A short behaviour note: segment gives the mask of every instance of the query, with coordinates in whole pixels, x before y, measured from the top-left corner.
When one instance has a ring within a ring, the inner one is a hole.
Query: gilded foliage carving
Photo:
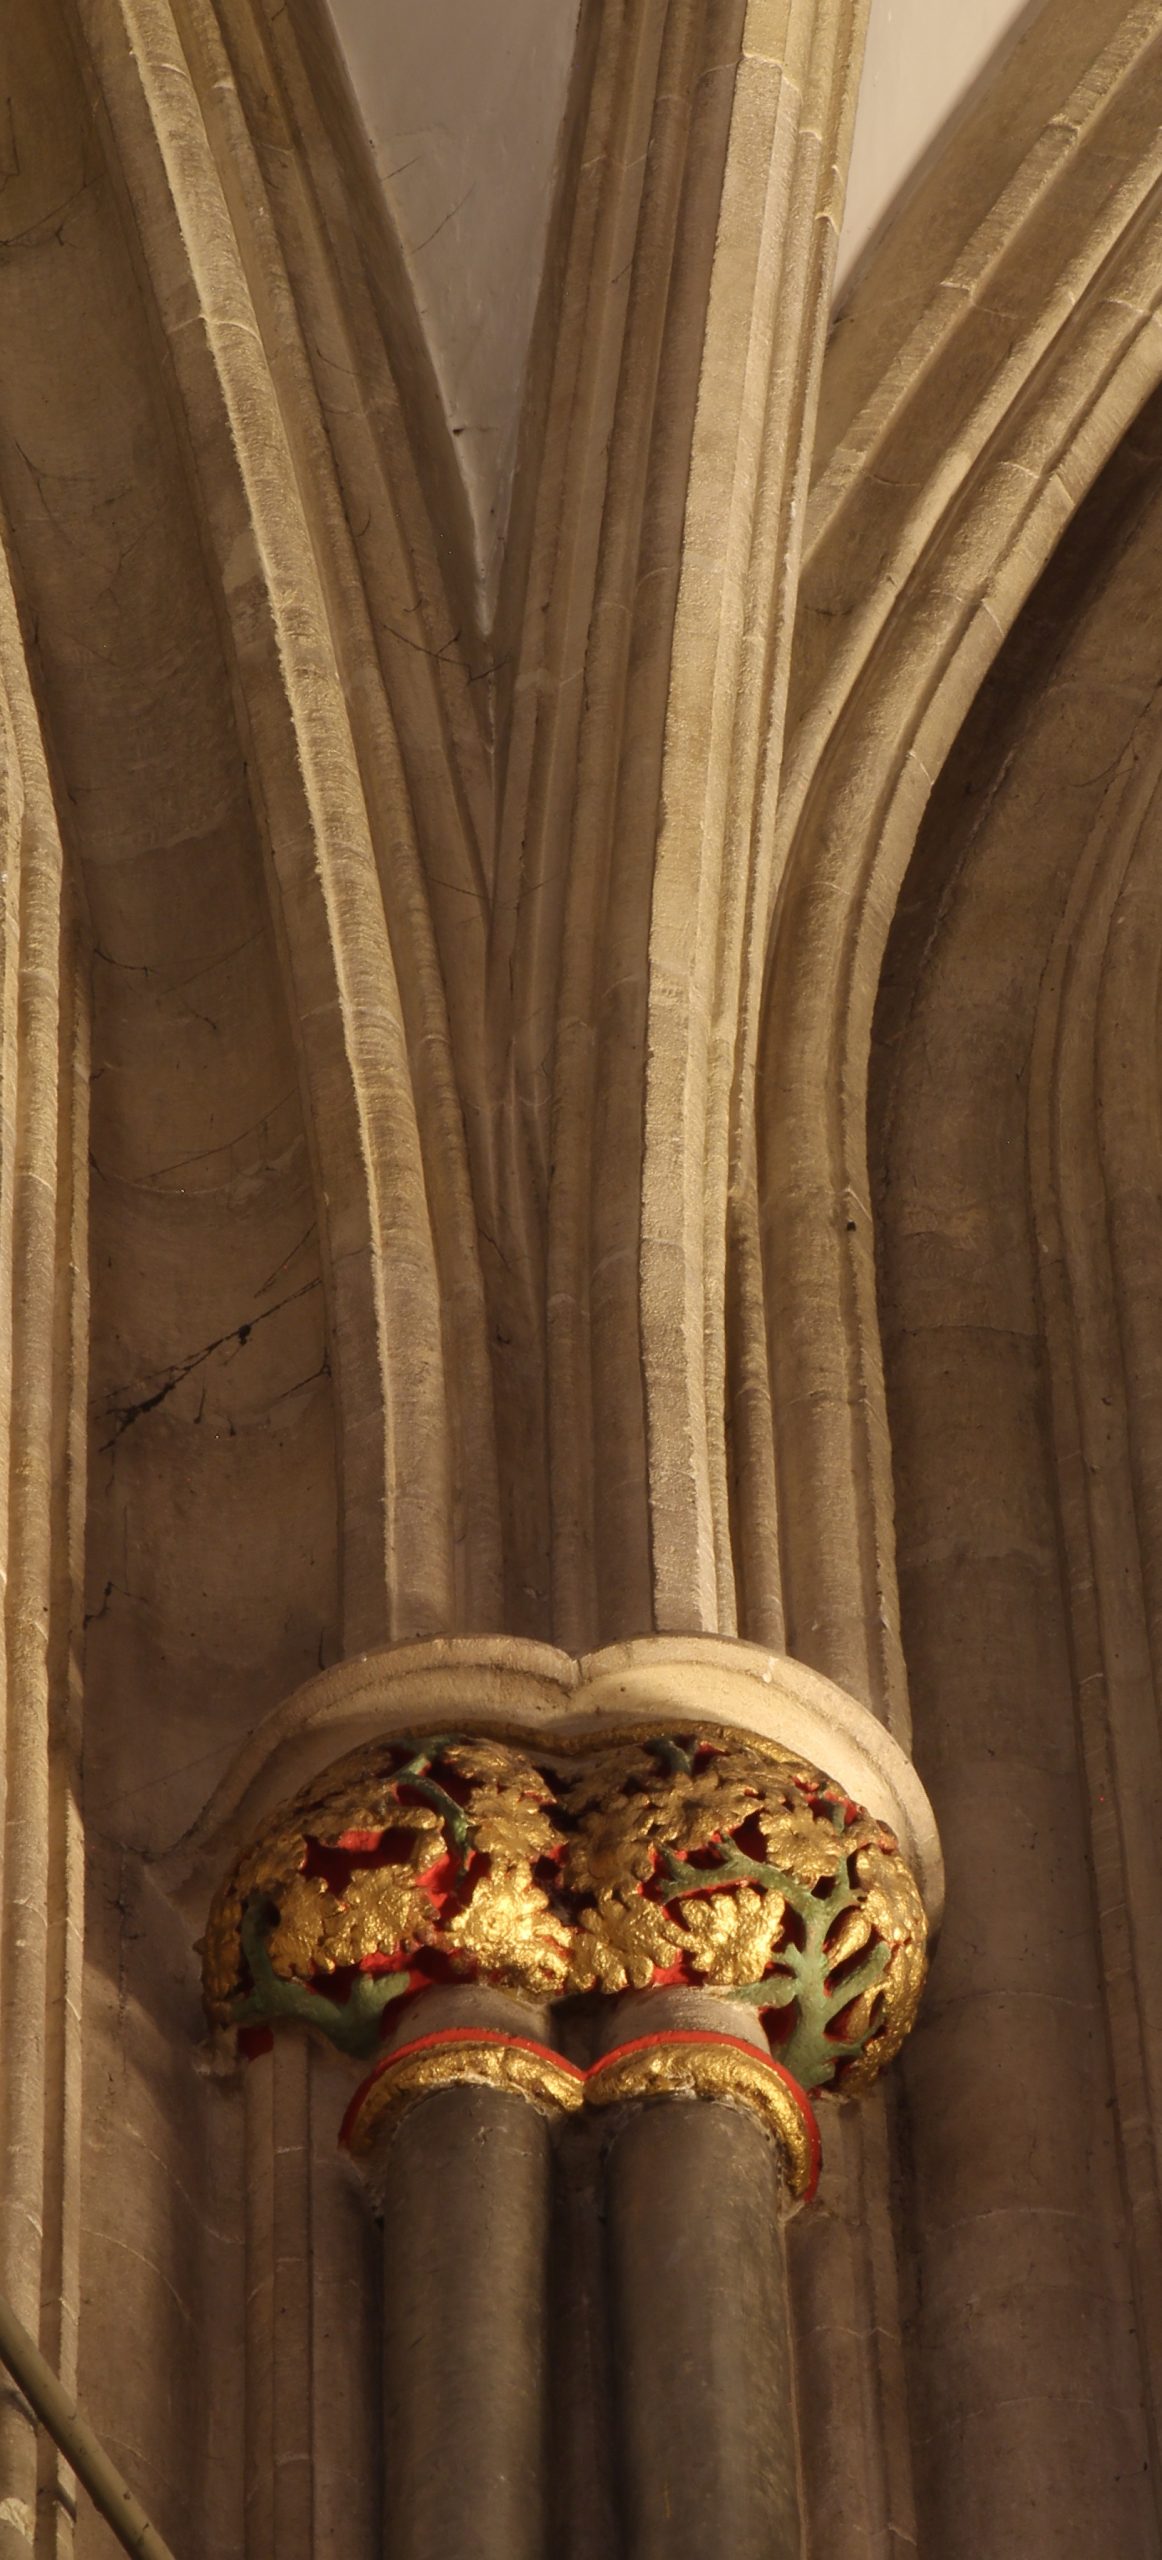
[[[925,1973],[926,1928],[919,1892],[892,1834],[810,1765],[768,1745],[715,1730],[680,1735],[642,1733],[549,1751],[484,1735],[432,1735],[387,1743],[336,1765],[250,1846],[216,1900],[205,1947],[206,2006],[216,2023],[254,2027],[287,2015],[315,2025],[361,2056],[375,2051],[390,2002],[435,1980],[484,1981],[532,2000],[576,1998],[678,1984],[702,1985],[761,2012],[775,2054],[804,2088],[865,2086],[901,2044],[914,2016]]]
[[[214,1903],[204,1946],[206,2006],[215,2023],[259,2027],[286,2015],[316,2026],[345,2048],[362,2055],[375,2048],[386,2007],[409,1990],[440,1979],[486,1980],[529,1997],[546,1997],[567,1987],[570,1933],[537,1875],[560,1851],[550,1782],[523,1753],[490,1737],[433,1736],[350,1756],[273,1821],[245,1854]]]
[[[915,2014],[925,1970],[926,1928],[919,1893],[892,1834],[807,1763],[750,1742],[734,1745],[697,1736],[638,1739],[594,1755],[561,1796],[571,1833],[564,1864],[565,1883],[577,1900],[577,1930],[571,1962],[572,1988],[616,1992],[664,1983],[699,1982],[763,2010],[774,2050],[805,2088],[866,2083],[901,2044]]]

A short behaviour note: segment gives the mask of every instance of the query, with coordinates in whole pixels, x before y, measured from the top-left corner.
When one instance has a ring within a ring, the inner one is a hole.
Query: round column
[[[384,2256],[384,2548],[409,2560],[445,2560],[450,2551],[472,2560],[540,2560],[545,2551],[550,2358],[547,2312],[552,2199],[552,2117],[580,2099],[580,2079],[541,2041],[546,2023],[540,2013],[482,1987],[430,1991],[414,2003],[349,2110],[343,2133],[363,2172],[382,2231]]]
[[[614,2368],[633,2381],[616,2408],[619,2502],[629,2560],[703,2560],[725,2550],[736,2560],[800,2560],[801,2527],[783,2223],[815,2166],[810,2111],[793,2098],[777,2114],[761,2082],[770,2069],[762,2028],[745,2013],[705,1992],[659,1989],[619,2000],[604,2027],[610,2132],[606,2169],[607,2240]]]

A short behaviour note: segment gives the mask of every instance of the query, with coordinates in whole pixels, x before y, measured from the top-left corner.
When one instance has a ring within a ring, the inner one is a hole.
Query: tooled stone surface
[[[205,1943],[206,2009],[219,2026],[260,2027],[287,2016],[314,2025],[357,2056],[374,2055],[392,2001],[434,1982],[479,1981],[542,2002],[690,1983],[759,2010],[774,2053],[805,2089],[864,2087],[899,2048],[914,2019],[926,1968],[926,1926],[918,1888],[891,1832],[808,1763],[721,1727],[677,1734],[645,1732],[545,1749],[475,1733],[400,1737],[337,1762],[268,1825],[242,1856],[214,1902]]]

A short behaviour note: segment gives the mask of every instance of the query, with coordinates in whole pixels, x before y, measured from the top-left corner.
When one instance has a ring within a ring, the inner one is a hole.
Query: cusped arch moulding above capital
[[[201,1817],[158,1865],[158,1881],[199,1924],[223,1870],[268,1816],[348,1752],[398,1733],[487,1730],[556,1739],[670,1725],[729,1728],[808,1760],[894,1832],[922,1895],[931,1940],[938,1930],[943,1906],[943,1865],[934,1815],[913,1765],[875,1714],[808,1665],[750,1644],[711,1636],[641,1636],[578,1659],[548,1645],[506,1636],[445,1638],[375,1649],[348,1659],[313,1678],[262,1721],[210,1798]]]

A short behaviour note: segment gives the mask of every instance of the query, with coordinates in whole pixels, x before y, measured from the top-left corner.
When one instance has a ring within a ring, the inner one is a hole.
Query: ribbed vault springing
[[[421,343],[308,7],[217,0],[44,0],[8,38],[14,130],[37,137],[2,191],[0,481],[31,684],[24,770],[50,782],[93,975],[94,1438],[88,1527],[86,2120],[92,2212],[82,2241],[74,2111],[42,2179],[52,2212],[20,2279],[65,2352],[82,2279],[81,2382],[163,2522],[223,2560],[376,2548],[375,2304],[354,2201],[335,2175],[331,2063],[292,2045],[256,2062],[244,2091],[197,2079],[193,1936],[155,1868],[271,1704],[324,1661],[396,1638],[492,1629],[581,1649],[624,1634],[746,1635],[814,1664],[908,1736],[908,1678],[937,1765],[910,1502],[953,1497],[893,1313],[893,1240],[881,1229],[890,1375],[883,1377],[865,1109],[873,1014],[890,924],[931,787],[1019,610],[1162,366],[1158,8],[1050,0],[1032,77],[993,157],[937,179],[823,360],[863,11],[857,0],[612,0],[583,14],[495,628],[473,618],[468,533]],[[1043,1380],[1028,1447],[1069,1552],[1053,1662],[1097,1664],[1085,1556],[1139,1550],[1117,1663],[1143,1696],[1153,1623],[1146,1232],[1153,1214],[1122,1021],[1149,1013],[1155,965],[1148,904],[1102,867],[1075,888],[1105,1097],[1081,1178],[1065,1144],[1091,1045],[1084,1007],[1054,1009],[1066,888],[1045,847],[1045,910],[1024,951]],[[915,2239],[892,2220],[899,2136],[877,2105],[835,2130],[821,2214],[795,2237],[806,2477],[813,2540],[884,2560],[921,2528],[943,2560],[962,2528],[929,2461],[924,2375],[904,2389],[897,2276],[947,2275],[931,2154],[917,2151]],[[1126,2138],[1141,2265],[1133,2281],[1108,2158],[1085,2239],[1124,2370],[1126,2303],[1149,2296],[1154,2136]],[[1071,1343],[1087,1326],[1131,1380],[1118,1451],[1091,1399],[1081,1419],[1103,1492],[1082,1502],[1070,1408],[1089,1393]],[[969,2075],[949,1996],[914,2067],[928,2128]],[[1099,1718],[1063,1756],[1077,1914],[1086,1882],[1086,1801],[1100,1802]],[[1147,1992],[1135,1993],[1092,2077],[1132,2125]],[[61,2018],[77,1950],[60,1945],[28,2001],[57,2000],[44,2072],[77,2077]],[[1077,1955],[1090,2020],[1121,1978],[1103,1917]],[[1147,1857],[1130,1766],[1112,1768],[1126,1876]],[[931,2296],[928,2364],[955,2379],[954,2313]],[[75,1436],[76,1379],[59,1335],[54,1433]],[[990,2477],[999,2518],[1020,2468],[997,2438]],[[1118,2491],[1127,2550],[1145,2527],[1133,2483]],[[76,1511],[52,1529],[66,1598]],[[1115,2416],[1130,2463],[1144,2437],[1123,2393]],[[893,1506],[898,1492],[907,1569],[901,1630]],[[1153,1930],[1151,1888],[1131,1885],[1135,1930]],[[45,2074],[25,2086],[30,2121],[48,2122]],[[1105,1208],[1113,1278],[1087,1240]],[[1041,2096],[1063,2106],[1064,2070],[1049,2058]],[[931,1126],[919,1060],[913,1143]],[[1108,1727],[1142,1738],[1133,1702]]]

